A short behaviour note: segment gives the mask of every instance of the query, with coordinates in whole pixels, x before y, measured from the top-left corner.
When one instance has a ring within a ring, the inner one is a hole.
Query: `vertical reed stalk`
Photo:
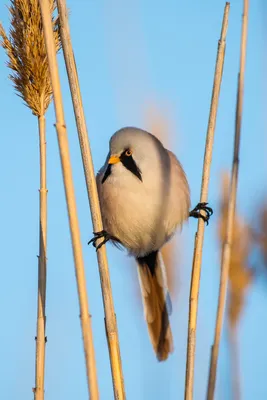
[[[78,292],[80,309],[80,315],[84,346],[88,387],[91,400],[97,400],[99,397],[96,368],[91,321],[89,314],[88,300],[87,295],[85,274],[81,243],[77,212],[71,166],[67,133],[64,117],[63,105],[60,84],[59,74],[56,56],[56,49],[54,40],[48,0],[39,0],[42,18],[50,74],[53,92],[56,118],[56,126],[60,155],[65,191],[73,251]]]
[[[200,282],[202,256],[202,252],[204,237],[204,231],[205,225],[203,220],[199,218],[197,232],[195,237],[195,241],[192,272],[191,283],[189,306],[189,316],[188,331],[187,354],[186,373],[185,386],[185,400],[193,400],[194,376],[195,350],[196,342],[196,334],[197,318],[198,302]],[[200,202],[207,202],[208,198],[208,189],[214,137],[219,97],[223,71],[227,32],[230,3],[226,3],[224,11],[221,34],[219,41],[212,96],[208,126],[206,138],[206,143],[204,160]]]
[[[91,212],[94,232],[103,230],[100,208],[93,164],[85,117],[83,107],[78,75],[72,45],[67,13],[67,9],[65,0],[57,0],[57,5],[59,13],[61,39],[69,82],[79,139],[89,202]],[[101,285],[105,316],[106,333],[108,344],[113,383],[114,395],[115,399],[125,399],[125,394],[118,333],[113,301],[111,285],[105,246],[102,246],[97,253]]]
[[[45,317],[46,295],[46,264],[47,242],[47,198],[46,175],[46,145],[45,122],[45,118],[44,115],[38,117],[39,138],[40,160],[40,174],[39,205],[40,209],[39,240],[38,274],[38,296],[37,319],[36,355],[35,386],[34,392],[35,400],[44,400],[44,383],[45,361],[45,346],[46,340],[45,335],[46,315]]]
[[[207,400],[213,400],[214,398],[219,347],[223,323],[226,298],[227,286],[231,252],[231,248],[235,215],[237,188],[238,181],[239,155],[241,128],[243,104],[244,80],[247,38],[248,14],[249,0],[244,0],[242,22],[242,27],[240,53],[240,69],[238,77],[237,99],[236,108],[235,131],[235,136],[234,149],[229,198],[225,241],[223,247],[221,259],[221,271],[219,295],[214,340],[211,352]]]

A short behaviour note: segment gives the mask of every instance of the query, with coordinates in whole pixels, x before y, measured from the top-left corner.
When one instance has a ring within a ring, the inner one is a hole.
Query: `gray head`
[[[111,166],[116,168],[116,164],[118,165],[117,172],[125,170],[125,168],[133,174],[141,181],[143,180],[143,175],[145,174],[150,176],[157,171],[154,170],[161,168],[162,164],[166,164],[167,153],[162,144],[154,135],[144,130],[132,127],[125,127],[116,132],[111,138],[109,145],[110,149],[107,161],[109,166],[103,179],[104,182],[111,173]]]

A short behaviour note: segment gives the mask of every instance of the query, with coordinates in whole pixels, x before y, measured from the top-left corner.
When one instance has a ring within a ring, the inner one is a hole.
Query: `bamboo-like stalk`
[[[60,155],[65,191],[73,251],[78,292],[80,309],[80,315],[87,374],[88,387],[91,400],[98,400],[99,396],[97,378],[95,356],[93,342],[93,338],[91,322],[89,314],[89,310],[86,286],[86,282],[82,250],[79,227],[74,189],[71,166],[67,133],[64,117],[63,105],[60,84],[59,74],[56,56],[56,49],[54,40],[48,0],[39,0],[42,18],[48,60],[54,99],[54,103],[56,118],[56,126]]]
[[[187,354],[186,373],[185,386],[185,400],[193,400],[194,374],[195,351],[196,341],[196,334],[197,318],[198,302],[200,282],[201,267],[205,225],[203,220],[199,218],[197,232],[195,237],[195,241],[192,272],[191,283],[189,306],[189,316],[188,331]],[[213,88],[208,127],[207,131],[205,153],[203,167],[203,171],[201,191],[200,202],[207,202],[208,198],[208,189],[214,137],[219,97],[223,71],[227,32],[230,3],[227,2],[225,6],[221,32],[218,48]]]
[[[221,262],[221,271],[219,295],[214,340],[211,352],[207,400],[213,400],[214,396],[219,348],[224,315],[229,268],[230,263],[232,238],[235,214],[237,190],[239,162],[239,155],[241,127],[243,104],[244,80],[247,38],[248,14],[249,0],[244,0],[243,7],[242,26],[240,52],[240,70],[238,76],[237,101],[236,106],[235,131],[235,136],[233,160],[231,178],[226,232],[226,236],[222,251]]]
[[[96,185],[94,169],[85,118],[83,107],[78,75],[71,40],[66,4],[65,0],[57,0],[57,5],[59,14],[61,38],[65,61],[69,82],[80,145],[86,183],[88,196],[91,212],[94,232],[98,232],[103,230],[98,194]],[[102,246],[97,253],[105,317],[106,333],[108,344],[114,391],[114,397],[117,399],[125,399],[125,395],[123,375],[119,344],[119,340],[110,279],[106,250],[105,246]]]
[[[47,240],[47,198],[46,175],[46,145],[45,122],[45,118],[43,114],[42,116],[38,117],[39,138],[40,160],[40,187],[39,191],[40,211],[39,244],[38,271],[38,295],[37,318],[36,356],[35,379],[35,387],[34,392],[35,400],[44,400],[44,382],[45,360],[45,346],[46,340],[45,335],[46,315],[45,317],[46,294],[46,262]]]

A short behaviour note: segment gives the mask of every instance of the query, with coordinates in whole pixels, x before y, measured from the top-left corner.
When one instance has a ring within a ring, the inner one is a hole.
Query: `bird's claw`
[[[206,202],[202,202],[204,203],[198,203],[196,207],[191,211],[190,211],[189,215],[190,217],[199,218],[203,219],[204,223],[205,221],[207,225],[209,224],[209,220],[213,212],[212,208],[207,206],[208,203]],[[206,215],[203,215],[200,211],[202,210],[206,212]]]
[[[112,235],[111,237],[105,230],[103,230],[99,232],[93,232],[94,236],[88,243],[88,245],[92,243],[96,250],[97,251],[107,242],[111,239],[112,239]],[[97,240],[103,238],[103,239],[97,246],[96,244]]]

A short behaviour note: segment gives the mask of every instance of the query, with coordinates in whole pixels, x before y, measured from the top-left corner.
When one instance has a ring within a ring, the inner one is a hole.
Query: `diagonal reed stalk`
[[[219,348],[224,316],[229,268],[230,263],[232,239],[233,235],[236,201],[238,180],[239,158],[239,154],[242,116],[243,106],[244,78],[246,54],[248,19],[249,0],[244,0],[243,6],[242,27],[240,51],[240,70],[238,76],[237,101],[236,106],[235,133],[234,151],[233,158],[231,178],[226,232],[226,236],[222,251],[221,262],[221,271],[219,295],[214,341],[211,351],[207,400],[213,400],[214,396]]]
[[[71,40],[70,30],[68,20],[67,9],[65,0],[57,0],[57,6],[59,14],[61,39],[69,82],[80,145],[86,183],[89,203],[91,211],[94,232],[102,231],[103,227],[93,164],[88,135],[83,107],[78,75]],[[106,333],[108,344],[114,391],[114,397],[121,400],[125,399],[125,395],[123,375],[116,318],[114,308],[108,264],[105,246],[102,246],[97,253],[105,317],[105,321]]]
[[[197,232],[195,237],[195,241],[192,272],[191,283],[189,306],[189,316],[188,331],[187,354],[186,373],[185,386],[185,400],[193,400],[194,376],[195,348],[196,344],[196,334],[197,318],[198,302],[200,282],[202,255],[202,250],[203,246],[205,225],[203,220],[199,218]],[[206,143],[204,160],[200,202],[207,202],[208,198],[208,189],[214,137],[219,97],[223,71],[227,32],[230,3],[226,3],[224,11],[221,34],[219,41],[212,96],[208,126],[206,138]]]
[[[65,191],[68,213],[74,259],[76,276],[80,310],[80,316],[86,365],[88,387],[91,400],[98,400],[99,396],[97,378],[95,357],[91,321],[89,313],[85,273],[80,235],[76,205],[70,158],[67,131],[65,123],[58,67],[56,56],[56,48],[53,34],[51,18],[49,11],[49,0],[39,0],[43,25],[50,74],[53,92],[56,118],[56,126],[60,155]]]
[[[8,38],[2,26],[0,24],[0,35],[2,39],[2,46],[5,50],[9,58],[8,66],[12,71],[10,77],[13,83],[15,90],[32,112],[38,119],[40,164],[39,214],[39,245],[38,268],[38,289],[36,351],[35,374],[35,388],[33,389],[35,400],[44,400],[45,350],[46,339],[45,334],[46,320],[45,311],[46,303],[47,233],[47,198],[46,175],[46,147],[45,114],[51,101],[52,90],[49,72],[40,12],[38,0],[12,0],[9,9],[11,20],[10,36]],[[51,17],[55,8],[55,4],[53,0],[49,0],[49,5],[50,15],[53,22],[53,30],[57,52],[60,47],[60,40],[57,20]]]

